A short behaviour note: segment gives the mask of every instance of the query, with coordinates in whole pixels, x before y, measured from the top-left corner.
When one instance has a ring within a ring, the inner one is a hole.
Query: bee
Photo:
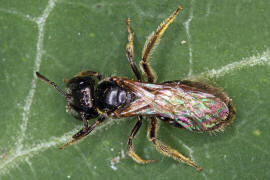
[[[61,147],[62,149],[69,145],[74,143],[90,134],[95,128],[104,122],[107,118],[114,118],[137,117],[137,122],[130,134],[128,141],[128,155],[138,163],[145,164],[155,162],[155,160],[146,160],[141,158],[134,150],[132,141],[143,123],[143,117],[150,120],[148,131],[148,137],[158,151],[164,155],[185,163],[195,168],[199,171],[203,170],[196,163],[171,147],[164,144],[157,137],[159,119],[176,127],[198,132],[217,132],[223,130],[225,126],[232,122],[235,117],[235,109],[229,96],[220,89],[205,83],[185,80],[182,81],[178,80],[159,83],[155,83],[156,77],[154,72],[149,63],[150,57],[153,50],[170,24],[174,21],[178,13],[183,9],[180,5],[165,21],[161,23],[157,30],[150,35],[146,42],[142,52],[142,58],[140,62],[140,68],[147,81],[144,82],[141,74],[134,61],[133,43],[134,33],[130,24],[130,19],[126,20],[128,35],[128,42],[126,46],[126,55],[136,80],[116,76],[104,78],[98,72],[88,71],[80,72],[73,78],[67,81],[67,86],[66,93],[62,90],[53,82],[38,72],[36,72],[37,77],[53,86],[65,97],[67,104],[67,110],[76,118],[82,120],[84,125],[82,129],[72,136],[72,140]],[[89,120],[96,118],[98,119],[89,126]]]

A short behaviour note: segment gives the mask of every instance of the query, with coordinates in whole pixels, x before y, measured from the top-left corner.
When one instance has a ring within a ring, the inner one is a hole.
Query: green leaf
[[[234,0],[218,1],[210,0],[202,1],[188,0],[178,1],[125,1],[83,0],[79,1],[63,0],[36,1],[26,0],[16,0],[10,1],[0,0],[0,83],[1,115],[0,128],[1,132],[0,145],[0,179],[161,179],[266,179],[270,177],[270,155],[269,151],[270,133],[269,129],[270,123],[270,49],[270,20],[269,1]],[[184,6],[182,11],[167,31],[152,57],[152,65],[158,75],[158,82],[170,80],[190,78],[200,79],[206,77],[213,84],[224,89],[233,100],[237,110],[236,120],[221,133],[211,134],[196,133],[173,127],[161,122],[159,137],[162,141],[182,152],[185,156],[190,157],[204,169],[199,173],[193,168],[158,153],[146,137],[148,121],[144,119],[144,123],[134,141],[136,151],[142,158],[158,160],[155,164],[139,165],[127,156],[127,138],[137,119],[133,117],[124,119],[109,120],[92,135],[79,143],[63,150],[57,149],[69,140],[74,133],[82,127],[82,123],[65,112],[65,101],[55,90],[36,78],[35,71],[40,71],[64,89],[64,79],[69,79],[82,70],[91,70],[99,72],[105,76],[115,75],[134,78],[125,55],[125,46],[127,42],[127,32],[125,20],[129,16],[132,20],[132,26],[135,33],[135,60],[139,62],[142,48],[147,37],[165,19],[180,5]]]

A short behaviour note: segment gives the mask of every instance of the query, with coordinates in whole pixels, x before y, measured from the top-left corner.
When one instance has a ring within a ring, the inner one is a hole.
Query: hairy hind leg
[[[150,35],[145,43],[142,53],[142,58],[140,64],[141,69],[144,75],[147,77],[149,83],[150,82],[154,82],[156,81],[156,77],[154,72],[149,63],[149,60],[153,50],[154,50],[155,46],[157,46],[162,36],[168,27],[174,20],[179,12],[182,8],[181,6],[178,6],[177,10],[172,13],[171,16],[161,23],[157,29],[156,32],[154,32]]]
[[[148,130],[148,136],[149,140],[153,143],[157,150],[162,154],[166,156],[171,157],[176,160],[183,162],[195,168],[197,169],[195,170],[201,171],[202,169],[194,162],[180,153],[176,150],[164,144],[160,141],[157,138],[157,134],[158,128],[157,119],[154,117],[152,117],[150,123]]]

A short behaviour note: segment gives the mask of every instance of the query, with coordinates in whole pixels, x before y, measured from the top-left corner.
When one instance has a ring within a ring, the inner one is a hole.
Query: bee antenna
[[[58,85],[48,79],[44,76],[42,75],[38,72],[36,72],[37,77],[47,83],[54,87],[58,92],[66,98],[70,97],[63,91],[63,90],[58,87]]]

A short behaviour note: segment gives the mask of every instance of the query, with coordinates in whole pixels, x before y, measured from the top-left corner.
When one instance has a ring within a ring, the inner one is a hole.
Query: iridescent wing
[[[194,131],[216,131],[220,130],[233,119],[235,112],[230,99],[226,94],[219,89],[215,88],[212,86],[201,83],[188,81],[178,81],[168,82],[160,84],[144,83],[139,82],[126,79],[118,78],[117,83],[121,84],[134,92],[137,97],[137,99],[126,108],[115,112],[121,117],[139,115],[157,116],[171,119],[175,121],[184,128]]]

